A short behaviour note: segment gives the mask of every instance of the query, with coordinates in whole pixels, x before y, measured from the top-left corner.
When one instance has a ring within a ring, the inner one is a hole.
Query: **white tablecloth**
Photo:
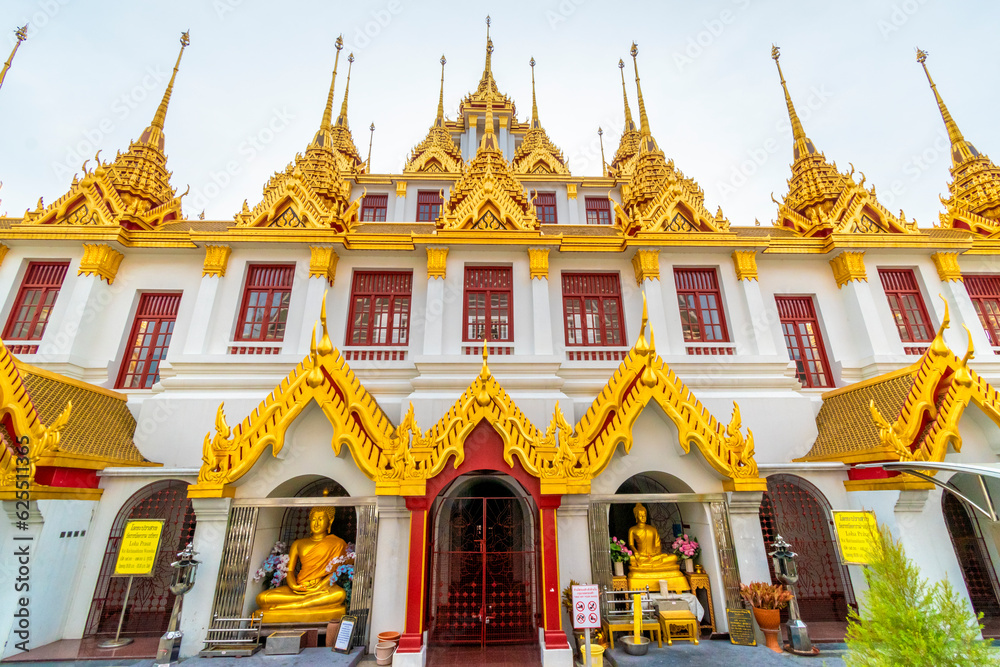
[[[661,593],[657,594],[661,599],[676,600],[683,600],[688,604],[692,613],[700,623],[703,618],[705,611],[698,599],[694,594],[688,593]]]

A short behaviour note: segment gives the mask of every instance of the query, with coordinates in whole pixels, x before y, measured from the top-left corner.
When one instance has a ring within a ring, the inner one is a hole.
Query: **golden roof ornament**
[[[965,139],[951,115],[938,91],[926,65],[927,52],[917,48],[916,55],[917,62],[921,64],[936,100],[950,140],[952,163],[951,170],[952,180],[948,185],[949,197],[941,199],[946,211],[940,214],[940,223],[942,227],[967,230],[983,236],[996,237],[1000,232],[1000,169],[985,155],[980,154],[974,146]]]
[[[21,43],[27,39],[27,32],[28,24],[15,29],[16,42],[7,60],[6,60],[0,73],[0,86],[1,88],[7,73],[11,66],[14,57]]]
[[[438,108],[436,118],[424,140],[413,149],[402,173],[427,173],[440,172],[456,174],[462,171],[463,161],[459,147],[454,141],[450,132],[445,125],[443,101],[444,69],[447,60],[443,54],[440,59],[441,73]]]
[[[854,168],[847,174],[839,172],[834,164],[827,162],[824,154],[816,150],[814,143],[807,136],[797,114],[779,63],[780,48],[772,44],[771,57],[775,61],[793,134],[793,152],[792,175],[788,182],[789,190],[781,202],[777,202],[779,209],[774,226],[790,229],[804,237],[825,237],[835,233],[914,233],[918,231],[915,222],[907,222],[894,215],[877,201],[873,185],[865,190],[863,173],[859,182],[853,180]]]
[[[361,173],[365,172],[364,163],[356,146],[349,128],[348,117],[348,110],[349,90],[352,67],[355,60],[354,53],[350,53],[348,57],[349,68],[345,85],[345,91],[340,112],[331,131],[333,146],[340,158],[339,163],[341,170],[351,173]]]
[[[637,64],[637,57],[638,51],[637,44],[633,41],[630,51],[633,60],[640,118],[640,152],[654,152],[659,150],[652,136],[642,94],[639,74]]]
[[[532,79],[532,118],[529,130],[516,151],[512,161],[513,172],[521,174],[551,174],[570,175],[563,153],[551,142],[539,120],[535,87],[534,69],[536,62],[532,56],[530,63]]]
[[[640,134],[633,120],[628,102],[626,84],[624,74],[625,62],[620,58],[618,65],[620,70],[623,92],[625,123],[619,146],[612,160],[609,171],[611,175],[624,176],[631,174],[634,168],[634,159],[638,153]]]
[[[481,113],[488,98],[502,109],[504,113],[509,113],[512,120],[516,117],[516,110],[512,100],[500,92],[492,72],[492,55],[494,47],[490,34],[491,19],[487,15],[486,51],[484,69],[476,90],[465,97],[460,105],[459,112],[463,118],[467,111],[473,110],[473,113]]]
[[[335,88],[340,51],[343,49],[343,39],[341,34],[335,41],[336,52],[335,63],[333,70],[330,88],[319,131],[316,134],[313,141],[313,145],[320,146],[332,146],[332,112],[334,100]]]

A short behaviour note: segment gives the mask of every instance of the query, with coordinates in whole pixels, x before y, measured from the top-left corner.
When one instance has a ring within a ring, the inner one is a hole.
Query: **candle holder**
[[[778,534],[773,544],[774,550],[770,554],[776,577],[794,595],[789,604],[789,619],[787,624],[791,643],[790,647],[785,648],[790,652],[802,655],[816,655],[819,649],[813,646],[809,637],[807,626],[801,619],[794,587],[799,578],[796,561],[797,554],[791,551],[791,546]]]

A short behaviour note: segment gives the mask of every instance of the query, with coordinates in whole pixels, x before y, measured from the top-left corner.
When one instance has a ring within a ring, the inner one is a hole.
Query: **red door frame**
[[[558,560],[557,510],[561,503],[561,495],[541,494],[539,479],[529,474],[515,457],[513,468],[504,461],[502,441],[498,433],[486,422],[482,420],[470,433],[464,443],[464,460],[458,468],[448,466],[438,475],[428,480],[424,496],[406,496],[405,501],[410,513],[409,554],[404,631],[398,647],[399,653],[419,653],[423,648],[423,634],[426,629],[426,597],[429,587],[430,540],[428,515],[434,500],[451,482],[460,476],[481,470],[491,470],[504,473],[517,480],[533,498],[538,509],[540,533],[539,545],[541,569],[540,584],[544,649],[570,649],[562,626]]]

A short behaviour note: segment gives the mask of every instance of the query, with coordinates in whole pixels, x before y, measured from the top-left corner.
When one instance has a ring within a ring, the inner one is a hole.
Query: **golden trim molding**
[[[310,246],[310,278],[316,277],[325,278],[331,287],[334,283],[336,270],[339,258],[333,247],[327,246]]]
[[[863,281],[867,282],[867,278],[864,260],[864,251],[845,251],[830,261],[834,276],[839,288],[841,288],[849,282],[858,281]]]
[[[566,185],[567,191],[567,195],[568,199],[573,200],[577,198],[577,183],[567,183]]]
[[[637,285],[641,287],[644,280],[649,279],[659,280],[660,276],[659,267],[659,250],[643,250],[641,249],[636,251],[632,259]]]
[[[407,181],[400,180],[396,182],[396,197],[405,197],[407,190]]]
[[[78,275],[95,275],[104,280],[110,285],[114,280],[125,255],[105,244],[83,244],[84,253],[79,266]]]
[[[749,280],[758,280],[758,270],[756,260],[756,252],[753,250],[734,250],[731,256],[738,281]]]
[[[550,250],[549,248],[528,248],[530,275],[531,279],[548,279],[549,266],[548,257]]]
[[[426,247],[427,257],[427,272],[428,280],[436,278],[446,279],[446,262],[449,248],[445,247]]]
[[[207,276],[224,277],[228,266],[228,262],[232,251],[231,247],[227,245],[205,245],[206,254],[203,267],[203,276]]]
[[[1,266],[6,255],[9,251],[9,247],[2,243],[0,243],[0,264]]]
[[[958,253],[950,252],[938,252],[931,255],[939,277],[942,282],[965,282],[958,261]]]

